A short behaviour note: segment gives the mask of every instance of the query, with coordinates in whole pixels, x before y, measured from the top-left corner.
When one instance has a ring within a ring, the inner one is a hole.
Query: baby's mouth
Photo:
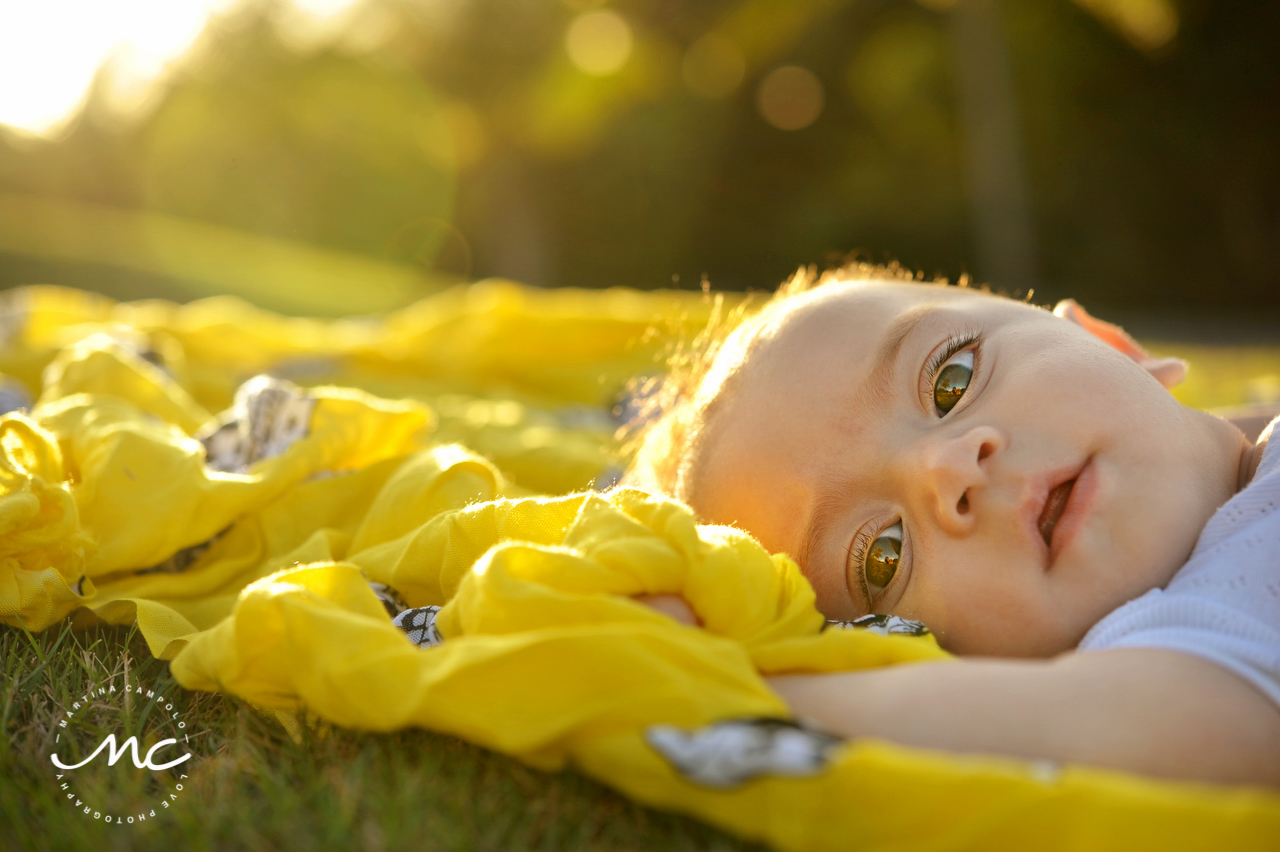
[[[1065,508],[1076,480],[1072,479],[1058,485],[1049,492],[1046,503],[1038,520],[1038,527],[1046,545],[1051,545],[1052,534]]]

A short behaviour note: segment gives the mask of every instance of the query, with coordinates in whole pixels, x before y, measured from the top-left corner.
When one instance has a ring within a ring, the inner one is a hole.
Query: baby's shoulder
[[[1280,564],[1280,445],[1269,444],[1249,485],[1236,494],[1215,512],[1204,528],[1185,566],[1175,576],[1169,585],[1170,589],[1199,586],[1209,578],[1237,568],[1274,571]]]

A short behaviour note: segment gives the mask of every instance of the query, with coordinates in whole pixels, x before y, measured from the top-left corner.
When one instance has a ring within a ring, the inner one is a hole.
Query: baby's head
[[[973,289],[899,280],[850,281],[835,274],[812,288],[799,281],[727,337],[688,394],[652,429],[638,455],[635,481],[685,500],[708,522],[734,525],[753,534],[768,550],[794,556],[816,589],[819,607],[829,618],[848,619],[875,611],[919,619],[956,653],[1043,657],[1073,648],[1091,625],[1120,604],[1167,582],[1186,559],[1209,516],[1235,492],[1244,439],[1231,424],[1182,405],[1100,325],[1070,321],[1038,307]]]

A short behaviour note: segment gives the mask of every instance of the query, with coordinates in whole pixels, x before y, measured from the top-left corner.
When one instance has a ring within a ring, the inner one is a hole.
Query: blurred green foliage
[[[958,98],[957,70],[975,58],[960,48],[948,0],[370,0],[356,5],[331,38],[305,43],[290,32],[285,1],[263,0],[216,22],[154,103],[128,117],[112,107],[105,78],[70,131],[48,142],[0,132],[0,194],[19,210],[25,199],[94,203],[135,211],[363,257],[396,285],[375,295],[353,277],[346,297],[311,298],[302,282],[272,293],[270,269],[236,278],[192,263],[174,265],[143,245],[132,252],[56,249],[84,224],[74,216],[0,235],[0,287],[38,280],[91,287],[122,296],[163,295],[181,299],[230,290],[293,312],[332,313],[386,309],[459,277],[507,276],[542,285],[666,287],[772,288],[800,264],[838,262],[852,253],[954,278],[965,272],[1009,291],[1035,287],[1037,302],[1072,295],[1099,311],[1280,316],[1280,4],[1243,0],[1028,0],[991,2],[1007,54],[1035,259],[1030,275],[1002,280],[977,248],[972,147]],[[760,80],[782,65],[801,65],[817,75],[825,95],[817,121],[798,131],[771,127],[756,106]],[[630,51],[616,72],[584,73],[566,50],[566,32],[579,15],[611,9],[630,27]],[[710,32],[740,52],[741,80],[720,98],[698,95],[688,51]],[[282,280],[304,281],[315,261]]]

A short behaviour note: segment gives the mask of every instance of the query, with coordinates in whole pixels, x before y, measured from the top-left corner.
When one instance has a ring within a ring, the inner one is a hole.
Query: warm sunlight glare
[[[143,98],[168,68],[191,48],[211,16],[227,12],[242,4],[242,0],[39,0],[35,2],[0,3],[0,123],[37,136],[52,136],[68,124],[84,101],[97,71],[109,65],[108,97],[114,106],[125,108]],[[352,4],[355,0],[294,0],[303,14],[329,16]]]
[[[1179,14],[1170,0],[1075,0],[1078,4],[1112,26],[1137,47],[1146,50],[1158,50],[1174,39],[1179,26]]]

